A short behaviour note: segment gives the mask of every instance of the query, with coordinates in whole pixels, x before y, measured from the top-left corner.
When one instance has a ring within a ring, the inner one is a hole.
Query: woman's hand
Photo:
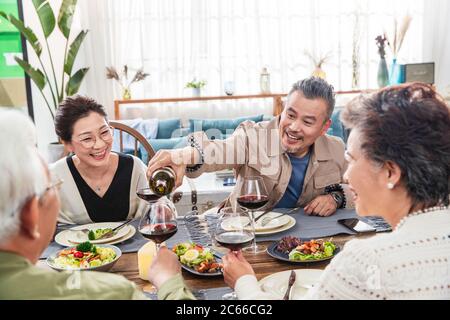
[[[163,245],[159,250],[156,257],[151,265],[149,273],[149,280],[153,285],[159,289],[165,282],[177,274],[181,273],[181,266],[178,259],[177,255],[168,249]]]
[[[223,270],[224,280],[226,284],[230,287],[234,289],[237,280],[241,277],[245,275],[255,275],[255,274],[251,266],[246,260],[243,256],[241,251],[232,251],[222,258],[224,266]]]
[[[184,149],[178,149],[176,150],[160,150],[153,156],[149,162],[147,170],[147,178],[150,178],[154,171],[161,168],[166,167],[170,167],[174,170],[176,177],[175,188],[181,186],[186,170],[186,166],[189,160],[185,159],[185,154]]]

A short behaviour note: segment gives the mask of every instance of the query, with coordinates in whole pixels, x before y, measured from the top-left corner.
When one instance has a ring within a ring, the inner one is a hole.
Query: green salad
[[[315,240],[310,240],[312,241],[304,242],[296,247],[296,248],[289,252],[289,260],[298,261],[307,261],[320,260],[332,257],[336,249],[336,245],[331,241]]]
[[[210,273],[219,271],[222,267],[222,264],[218,263],[216,259],[210,249],[194,243],[178,243],[172,250],[178,257],[181,263],[186,266],[192,268],[198,272],[203,273]]]
[[[96,240],[100,238],[107,233],[111,232],[112,230],[112,228],[103,228],[105,229],[100,229],[90,230],[88,234],[88,239],[91,240]]]
[[[110,248],[104,247],[99,247],[94,245],[89,242],[84,242],[75,247],[63,250],[59,252],[57,257],[54,259],[54,263],[58,268],[67,269],[84,269],[98,267],[106,264],[112,262],[116,258],[116,254],[114,250]]]

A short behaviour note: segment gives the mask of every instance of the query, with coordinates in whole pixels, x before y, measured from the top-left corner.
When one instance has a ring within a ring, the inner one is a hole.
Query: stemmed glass
[[[230,207],[225,207],[220,210],[216,228],[215,229],[214,239],[218,245],[227,248],[232,251],[237,251],[251,244],[254,238],[254,233],[249,227],[251,220],[247,212],[240,212]]]
[[[141,235],[155,242],[157,251],[159,250],[161,243],[173,236],[177,231],[177,212],[175,206],[167,198],[163,197],[156,201],[149,202],[149,208],[141,218],[138,229]]]
[[[250,244],[251,244],[254,239],[254,232],[249,227],[251,220],[247,212],[240,212],[231,207],[225,207],[220,210],[216,228],[214,232],[214,240],[216,245],[225,247],[232,251],[237,251]],[[237,300],[237,297],[234,291],[233,292],[224,294],[222,297],[223,300]]]
[[[255,220],[254,211],[263,207],[268,203],[269,198],[267,190],[265,186],[264,180],[260,177],[254,176],[245,177],[242,185],[240,191],[237,201],[240,206],[246,209],[250,212],[251,224],[254,234],[256,233],[255,228]],[[250,251],[256,254],[265,251],[265,247],[257,244],[256,241],[256,235],[255,235],[252,247],[245,248],[244,251]]]

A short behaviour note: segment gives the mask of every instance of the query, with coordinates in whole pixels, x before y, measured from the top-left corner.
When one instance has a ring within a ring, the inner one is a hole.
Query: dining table
[[[270,256],[267,252],[251,253],[244,252],[244,256],[252,266],[258,280],[277,272],[298,269],[319,269],[323,270],[331,260],[311,263],[295,264],[281,261]],[[146,293],[153,294],[156,292],[156,288],[149,282],[139,277],[138,262],[137,252],[131,253],[123,253],[121,257],[109,272],[121,275],[133,282]],[[191,273],[182,269],[182,274],[186,284],[194,292],[204,289],[220,288],[227,287],[222,276],[211,277],[199,276]],[[373,236],[373,234],[359,234],[355,235],[339,235],[333,237],[333,242],[342,248],[347,241],[357,238],[365,238]],[[43,259],[38,261],[38,266],[45,268],[49,268]],[[268,247],[272,242],[266,241],[258,244]]]
[[[313,217],[304,214],[303,210],[299,209],[297,213],[291,214],[289,218],[294,224],[287,230],[277,233],[271,232],[257,237],[258,244],[267,247],[286,236],[300,236],[304,239],[318,238],[331,239],[342,250],[346,242],[350,240],[371,237],[378,233],[373,232],[367,233],[355,233],[338,223],[339,219],[357,216],[354,210],[339,210],[333,215],[329,217]],[[117,245],[122,251],[122,255],[108,272],[120,275],[135,283],[140,288],[152,299],[156,298],[156,288],[149,282],[139,277],[138,260],[137,250],[148,241],[137,232],[133,238]],[[256,253],[243,251],[245,257],[252,266],[258,281],[272,274],[288,270],[305,269],[325,269],[330,260],[302,263],[293,263],[274,258],[266,251]],[[215,224],[216,215],[211,215],[206,220],[204,216],[186,215],[178,219],[178,231],[175,236],[167,241],[167,246],[172,247],[177,243],[189,241],[211,245],[210,230],[204,226],[210,226]],[[202,292],[204,299],[216,299],[223,291],[230,290],[224,281],[222,275],[213,276],[197,275],[182,268],[182,274],[186,284],[194,292]],[[63,248],[53,241],[43,254],[37,265],[44,268],[50,268],[47,264],[45,258],[54,252]],[[212,246],[213,250],[224,253],[228,249]],[[135,221],[130,224],[136,227],[139,221]],[[289,212],[293,210],[278,210],[282,213]]]

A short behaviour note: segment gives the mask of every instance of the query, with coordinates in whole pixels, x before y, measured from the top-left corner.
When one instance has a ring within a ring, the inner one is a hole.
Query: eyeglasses
[[[47,187],[46,188],[38,197],[38,198],[42,198],[47,192],[54,188],[57,188],[59,190],[61,186],[64,181],[64,180],[61,179],[59,177],[57,180],[53,182]]]
[[[88,149],[94,147],[97,141],[97,137],[95,136],[88,136],[84,138],[77,141],[82,144],[82,146]],[[113,128],[109,127],[110,128],[104,129],[100,132],[100,139],[107,143],[111,142],[113,138]]]

